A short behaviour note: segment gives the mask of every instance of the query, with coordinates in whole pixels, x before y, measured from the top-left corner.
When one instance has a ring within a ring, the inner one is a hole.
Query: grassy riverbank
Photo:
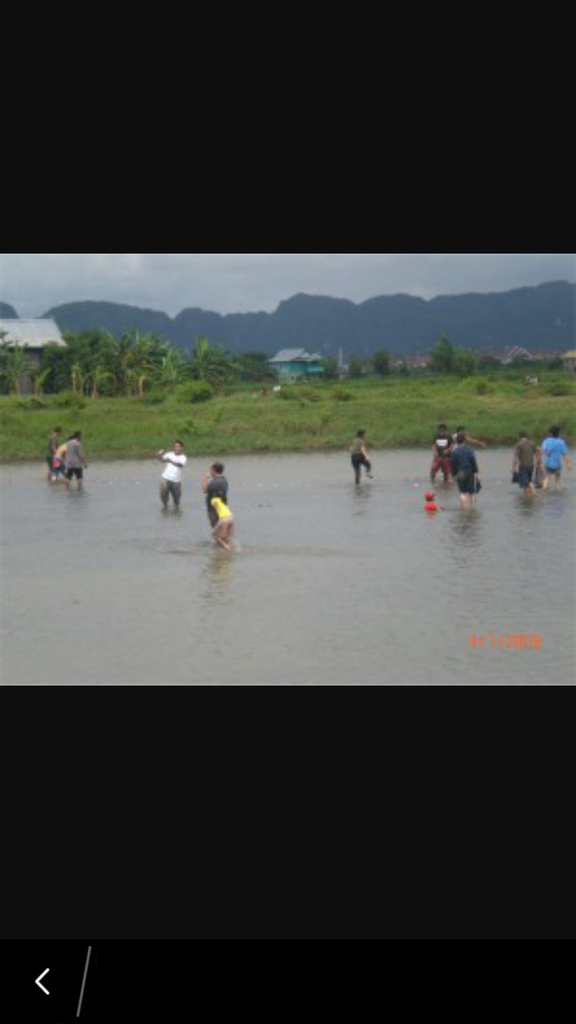
[[[146,458],[178,437],[184,440],[188,455],[208,456],[303,451],[344,450],[359,427],[367,430],[372,449],[430,446],[438,423],[445,422],[453,429],[464,423],[473,435],[494,446],[511,445],[523,428],[540,441],[552,424],[559,424],[570,443],[576,442],[576,377],[560,374],[546,374],[538,387],[525,385],[524,379],[500,375],[464,379],[401,379],[369,380],[336,385],[296,386],[289,389],[287,397],[269,396],[262,398],[257,387],[232,389],[228,394],[201,405],[181,405],[169,397],[159,406],[134,399],[85,400],[84,408],[60,408],[53,397],[39,400],[0,398],[0,461],[35,460],[44,456],[47,436],[55,425],[61,425],[66,436],[79,429],[84,431],[86,449],[91,458]]]

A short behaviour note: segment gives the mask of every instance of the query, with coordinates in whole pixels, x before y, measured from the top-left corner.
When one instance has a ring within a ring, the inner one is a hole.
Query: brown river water
[[[426,451],[374,453],[376,479],[356,489],[347,456],[331,455],[232,458],[226,466],[240,549],[230,555],[214,548],[200,485],[207,461],[190,460],[186,471],[182,515],[162,515],[158,495],[161,468],[155,463],[100,463],[89,467],[84,495],[67,497],[62,486],[47,486],[42,465],[0,467],[1,507],[1,680],[9,685],[573,685],[576,665],[576,473],[565,475],[565,492],[529,503],[510,482],[512,453],[495,450],[480,454],[484,490],[475,513],[461,514],[454,489],[438,488],[439,497],[452,511],[432,518],[423,512],[429,462]]]

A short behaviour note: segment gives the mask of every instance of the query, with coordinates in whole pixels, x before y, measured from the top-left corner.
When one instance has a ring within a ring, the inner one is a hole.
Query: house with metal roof
[[[58,326],[53,319],[0,319],[0,342],[14,346],[27,348],[27,354],[33,358],[41,356],[43,350],[47,345],[54,344],[65,347],[65,342]]]
[[[56,345],[60,347],[67,347],[59,328],[55,321],[51,319],[36,319],[32,320],[10,319],[0,319],[0,345],[25,349],[28,357],[36,367],[40,366],[43,350],[49,345]],[[21,387],[22,393],[27,394],[32,390],[32,381],[28,378],[24,378]]]
[[[515,347],[505,349],[502,359],[503,365],[510,366],[516,360],[533,361],[533,355],[526,348],[519,346],[513,346]]]
[[[317,378],[323,375],[325,371],[322,361],[322,357],[318,354],[309,354],[305,349],[292,350],[286,349],[280,351],[275,358],[269,361],[270,365],[282,379],[292,379]]]

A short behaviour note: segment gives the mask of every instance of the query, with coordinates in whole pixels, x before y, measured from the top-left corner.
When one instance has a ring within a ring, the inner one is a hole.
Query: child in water
[[[434,513],[447,511],[442,507],[440,506],[436,500],[436,495],[432,492],[427,492],[425,496],[425,511],[428,513]]]
[[[234,514],[221,498],[214,498],[211,502],[212,507],[218,516],[218,524],[212,533],[217,545],[228,551],[232,551],[232,539],[234,531]]]
[[[65,461],[67,452],[67,443],[60,445],[55,452],[53,460],[53,469],[52,482],[65,481],[66,469]]]

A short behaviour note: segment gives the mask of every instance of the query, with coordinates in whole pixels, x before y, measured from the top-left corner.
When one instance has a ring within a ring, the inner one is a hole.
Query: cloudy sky
[[[456,294],[469,291],[497,291],[554,280],[576,280],[576,254],[0,254],[0,299],[15,306],[21,316],[38,316],[57,304],[87,299],[124,302],[177,314],[183,308],[197,306],[223,313],[275,309],[279,302],[298,292],[331,295],[361,301],[375,296],[403,292],[428,298],[440,294]]]

